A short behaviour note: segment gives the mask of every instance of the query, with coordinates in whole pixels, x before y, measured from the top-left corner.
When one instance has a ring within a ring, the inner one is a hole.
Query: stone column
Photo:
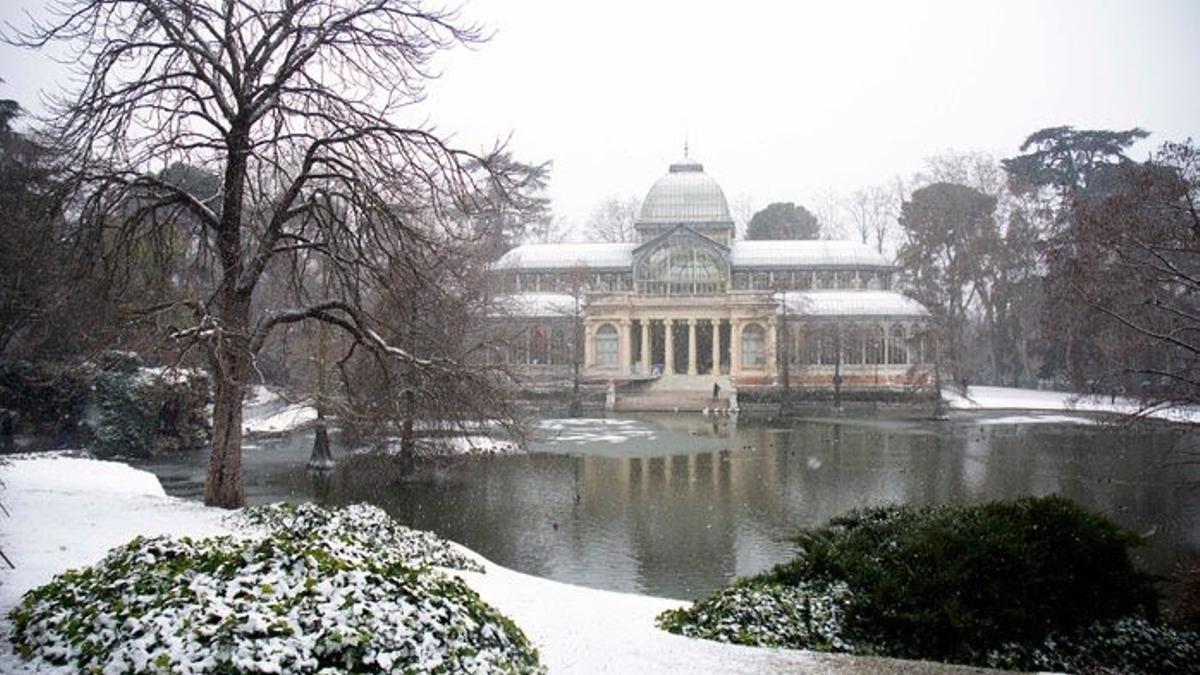
[[[673,319],[664,319],[664,374],[669,375],[674,373],[674,355],[673,332]]]
[[[741,319],[734,317],[731,321],[730,376],[733,377],[740,375],[741,365]]]
[[[643,318],[641,321],[641,335],[642,375],[650,375],[652,364],[651,345],[650,320]]]
[[[720,375],[720,319],[711,319],[712,331],[712,374],[716,376]]]
[[[891,349],[890,345],[891,325],[885,322],[883,325],[883,365],[890,365],[891,361],[890,349]]]
[[[777,337],[778,323],[773,317],[767,321],[765,353],[765,362],[767,374],[773,378],[777,372],[778,352],[778,341]]]
[[[697,375],[698,371],[697,334],[696,336],[697,321],[694,317],[687,320],[688,328],[688,375]]]
[[[625,375],[629,373],[632,359],[631,322],[628,318],[624,318],[619,321],[619,350],[618,363],[621,374]]]
[[[594,346],[594,337],[595,327],[591,322],[585,323],[584,338],[584,358],[583,367],[586,368],[593,366],[595,362]]]

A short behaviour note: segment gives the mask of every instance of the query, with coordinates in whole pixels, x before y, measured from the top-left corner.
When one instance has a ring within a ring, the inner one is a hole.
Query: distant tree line
[[[983,155],[947,156],[930,161],[929,178],[902,202],[897,222],[902,236],[896,260],[904,271],[908,291],[932,310],[942,338],[943,363],[958,381],[1015,385],[1053,384],[1084,392],[1126,395],[1141,399],[1148,406],[1200,403],[1200,218],[1196,207],[1200,191],[1200,164],[1192,142],[1166,142],[1144,162],[1127,157],[1131,145],[1148,136],[1144,130],[1079,130],[1065,126],[1038,130],[1022,144],[1019,155],[997,162]]]

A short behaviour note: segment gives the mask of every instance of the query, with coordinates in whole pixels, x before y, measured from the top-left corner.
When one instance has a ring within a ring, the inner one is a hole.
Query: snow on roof
[[[568,269],[580,266],[592,268],[630,268],[632,264],[632,252],[638,245],[634,243],[564,243],[560,244],[531,244],[519,246],[509,251],[494,264],[497,269]]]
[[[555,293],[531,293],[510,294],[497,299],[498,304],[507,315],[519,317],[571,317],[574,312],[574,298],[571,294]]]
[[[852,241],[790,240],[762,240],[746,241],[735,241],[732,248],[732,267],[830,266],[835,267],[892,267],[891,263],[881,254],[869,246]]]
[[[928,310],[916,300],[893,291],[847,290],[843,291],[819,290],[821,291],[785,292],[785,299],[789,313],[797,315],[820,317],[924,318],[929,316]]]
[[[732,247],[731,260],[733,267],[809,267],[890,268],[892,263],[868,245],[850,241],[782,240],[735,241]],[[638,243],[565,243],[523,245],[510,250],[495,263],[495,269],[520,270],[564,270],[579,266],[595,269],[631,269],[633,260],[632,252],[638,247]]]

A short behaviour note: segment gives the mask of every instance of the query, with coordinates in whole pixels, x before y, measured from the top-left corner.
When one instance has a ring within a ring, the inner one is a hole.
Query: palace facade
[[[735,241],[734,225],[723,190],[698,162],[685,157],[654,183],[643,201],[635,225],[637,242],[525,245],[512,249],[495,264],[514,341],[505,358],[533,374],[560,375],[573,364],[572,333],[580,322],[583,328],[583,374],[588,380],[617,381],[653,379],[685,384],[691,379],[747,386],[780,384],[785,374],[795,386],[830,387],[837,377],[845,388],[897,388],[926,379],[935,353],[925,307],[893,289],[895,267],[871,247],[851,241]]]

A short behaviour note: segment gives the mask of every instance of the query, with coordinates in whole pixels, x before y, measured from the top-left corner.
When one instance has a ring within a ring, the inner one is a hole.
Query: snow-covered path
[[[1086,396],[1072,393],[988,386],[970,386],[965,397],[960,394],[957,388],[948,387],[943,390],[943,398],[951,408],[967,410],[1032,410],[1112,413],[1127,415],[1141,412],[1141,406],[1134,400],[1104,396]],[[1174,408],[1150,411],[1146,416],[1167,421],[1186,423],[1200,423],[1200,408]]]
[[[664,609],[681,605],[680,601],[604,591],[560,583],[512,571],[466,551],[486,565],[487,574],[458,572],[484,599],[516,622],[538,647],[550,673],[628,673],[638,675],[661,673],[904,673],[921,674],[980,673],[986,671],[938,664],[725,645],[673,635],[654,628],[654,616]],[[0,522],[0,546],[18,567],[0,572],[0,673],[27,672],[29,668],[11,652],[7,614],[24,592],[49,581],[55,574],[99,561],[107,550],[140,535],[212,536],[231,532],[221,521],[228,512],[167,496],[154,475],[116,462],[44,455],[15,458],[0,470],[5,489],[0,497],[12,516]]]

